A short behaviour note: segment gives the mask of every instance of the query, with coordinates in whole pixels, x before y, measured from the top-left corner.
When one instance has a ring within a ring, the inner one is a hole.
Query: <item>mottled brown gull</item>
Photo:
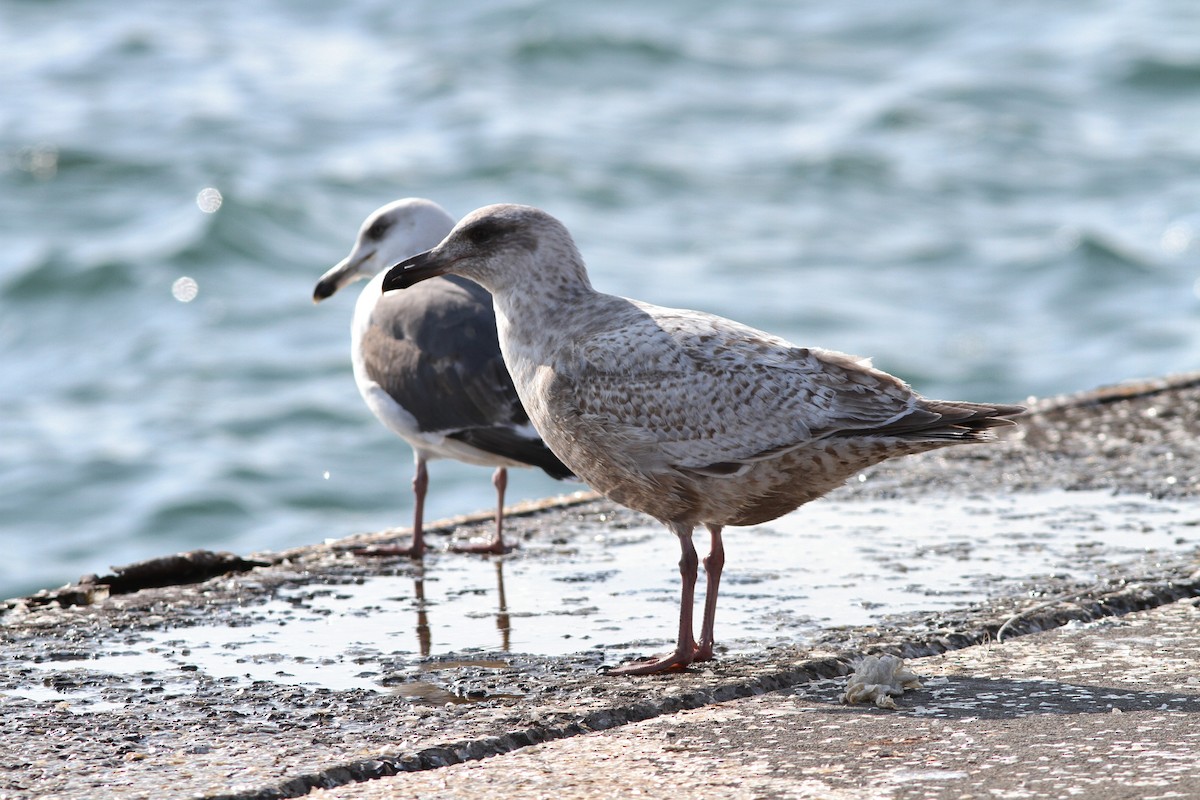
[[[415,457],[413,534],[410,547],[373,547],[371,553],[420,556],[424,553],[423,516],[428,479],[427,461],[445,457],[471,464],[496,467],[492,481],[497,493],[496,524],[491,542],[454,548],[464,552],[503,552],[503,510],[508,467],[537,466],[559,480],[572,474],[544,445],[522,407],[499,352],[491,296],[478,284],[454,275],[427,282],[413,292],[383,296],[380,288],[387,266],[435,245],[454,227],[454,219],[438,204],[421,198],[405,198],[380,207],[363,222],[351,254],[321,277],[312,296],[317,303],[358,279],[371,279],[357,300],[350,333],[353,374],[363,400],[383,425],[409,442]]]
[[[927,400],[896,378],[870,366],[869,361],[833,351],[795,346],[780,338],[727,319],[695,311],[665,308],[594,291],[572,238],[562,224],[538,208],[495,204],[470,213],[436,248],[395,265],[382,282],[383,291],[405,288],[437,275],[455,274],[477,281],[493,293],[501,349],[525,408],[550,449],[581,478],[612,500],[660,519],[680,540],[682,589],[677,645],[674,653],[616,668],[615,673],[643,675],[713,658],[715,606],[724,557],[722,527],[766,522],[826,493],[860,470],[889,458],[956,444],[994,440],[993,428],[1010,425],[1020,406]],[[691,532],[700,523],[710,532],[711,550],[705,561],[707,587],[699,643],[693,637],[692,610],[698,563]]]

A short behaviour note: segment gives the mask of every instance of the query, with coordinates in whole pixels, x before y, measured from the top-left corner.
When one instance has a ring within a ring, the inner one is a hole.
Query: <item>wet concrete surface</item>
[[[604,676],[605,667],[664,648],[674,626],[677,550],[669,537],[644,518],[585,495],[529,507],[511,520],[522,549],[502,559],[439,555],[420,568],[405,560],[358,558],[350,549],[397,535],[389,531],[276,554],[192,559],[177,584],[144,566],[0,605],[0,797],[284,797],[404,771],[433,771],[407,780],[454,782],[485,769],[499,782],[507,766],[556,747],[573,751],[579,770],[556,773],[556,797],[596,781],[604,743],[625,741],[609,753],[623,775],[638,772],[652,795],[679,775],[651,756],[661,744],[667,761],[726,759],[753,796],[905,796],[981,776],[991,750],[938,776],[922,758],[950,746],[929,732],[940,714],[914,711],[970,705],[986,718],[989,697],[999,697],[1017,745],[1030,718],[1083,755],[1096,717],[1089,698],[1061,690],[1080,685],[1078,670],[1095,665],[1088,687],[1114,692],[1130,674],[1145,676],[1143,705],[1167,692],[1159,723],[1169,753],[1172,725],[1197,722],[1195,700],[1184,675],[1169,690],[1152,684],[1195,653],[1183,645],[1200,627],[1188,598],[1200,595],[1196,544],[1200,536],[1200,377],[1192,374],[1041,402],[1004,445],[928,454],[879,466],[832,495],[770,525],[728,537],[727,587],[718,616],[719,660],[679,675],[621,679]],[[836,705],[837,688],[861,654],[880,650],[917,658],[919,674],[948,679],[897,699],[908,714]],[[1161,614],[1191,632],[1154,640],[1146,664],[1100,659],[1124,625],[1163,625]],[[896,743],[907,762],[869,758],[806,725],[820,715]],[[757,726],[763,759],[796,767],[760,776],[748,742],[725,748],[707,713],[727,728]],[[1008,766],[977,787],[981,797],[1004,780],[1016,797],[1039,777]],[[768,745],[772,736],[796,753],[825,754],[824,778],[804,759],[788,761]],[[453,536],[486,536],[487,518],[479,515],[443,526]],[[1036,698],[1061,710],[1021,716],[1013,709]],[[1087,658],[1054,637],[1091,636]],[[447,765],[506,753],[472,768]],[[382,781],[341,790],[384,791]]]
[[[907,662],[922,676],[923,688],[897,698],[898,711],[838,703],[844,680],[820,680],[528,748],[507,756],[314,792],[312,800],[375,800],[398,797],[541,797],[568,800],[602,797],[841,798],[1137,798],[1196,797],[1200,789],[1200,679],[1195,668],[1200,661],[1200,610],[1191,599],[1147,611],[1063,627],[1000,644],[986,644]]]

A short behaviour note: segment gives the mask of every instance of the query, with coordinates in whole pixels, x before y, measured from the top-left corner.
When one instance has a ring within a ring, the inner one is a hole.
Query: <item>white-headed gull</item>
[[[434,201],[410,197],[384,205],[364,220],[351,253],[319,279],[312,297],[317,303],[358,279],[371,279],[356,302],[351,331],[351,352],[355,382],[368,407],[385,426],[411,444],[415,455],[413,540],[410,547],[371,548],[371,553],[422,555],[424,551],[423,516],[428,477],[426,462],[443,457],[496,468],[492,478],[497,494],[496,525],[492,542],[455,549],[477,552],[503,552],[503,507],[508,467],[538,466],[556,479],[571,477],[571,472],[545,447],[522,407],[499,351],[491,296],[476,283],[454,275],[424,283],[418,291],[384,295],[380,288],[386,266],[437,244],[453,227],[454,219]]]

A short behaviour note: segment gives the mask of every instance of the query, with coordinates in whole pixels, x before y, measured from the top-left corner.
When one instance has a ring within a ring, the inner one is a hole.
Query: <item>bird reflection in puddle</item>
[[[425,585],[425,564],[417,565],[413,578],[414,582],[413,604],[416,610],[416,631],[419,655],[422,659],[429,658],[432,653],[432,634],[429,611],[431,604],[427,599]],[[504,560],[494,561],[498,607],[494,613],[496,626],[500,636],[498,649],[503,652],[509,652],[511,648],[511,618],[508,610],[504,579]]]
[[[469,688],[457,685],[453,691],[428,680],[410,680],[390,686],[392,693],[410,702],[423,705],[467,704],[497,699],[523,697],[518,693],[491,692],[477,686]],[[414,604],[416,611],[416,630],[419,653],[422,659],[430,658],[432,651],[432,638],[429,614],[430,603],[426,599],[424,565],[419,565],[414,575]],[[509,653],[511,642],[511,620],[508,610],[505,589],[503,560],[494,560],[498,605],[495,614],[496,627],[500,635],[499,651]],[[501,670],[509,668],[508,662],[494,659],[452,659],[419,664],[418,668],[423,674],[455,670]]]

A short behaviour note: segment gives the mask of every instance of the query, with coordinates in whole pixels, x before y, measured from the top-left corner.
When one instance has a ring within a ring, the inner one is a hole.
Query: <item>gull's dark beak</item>
[[[432,250],[409,258],[390,268],[385,277],[382,284],[383,292],[408,288],[417,283],[427,279],[445,274],[448,270],[449,264],[434,256]]]
[[[313,302],[317,303],[331,296],[337,291],[340,286],[340,280],[338,276],[328,273],[320,278],[313,291]],[[344,267],[344,262],[335,267],[331,272],[340,272]]]
[[[356,257],[354,253],[344,259],[321,276],[313,291],[313,302],[317,303],[331,296],[346,285],[360,278],[369,278],[370,274],[362,271],[366,263],[375,255],[376,251],[372,250],[364,254]]]

